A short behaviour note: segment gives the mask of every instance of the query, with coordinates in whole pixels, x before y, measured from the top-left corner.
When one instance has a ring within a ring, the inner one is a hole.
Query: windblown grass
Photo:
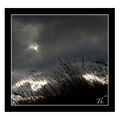
[[[22,87],[24,86],[20,84],[21,93],[18,93],[18,91],[13,91],[14,96],[12,96],[12,103],[13,105],[18,104],[61,104],[97,104],[97,99],[106,95],[107,96],[108,79],[107,76],[107,65],[102,63],[102,62],[97,61],[96,64],[100,64],[104,66],[105,71],[103,73],[103,69],[99,66],[97,72],[96,71],[92,64],[88,66],[85,63],[83,57],[82,60],[83,63],[81,67],[83,67],[85,71],[85,73],[87,77],[85,77],[84,72],[83,74],[77,65],[77,67],[72,64],[68,62],[64,62],[61,58],[58,58],[58,64],[50,74],[51,76],[50,75],[51,80],[45,85],[41,86],[41,88],[36,91],[28,90],[26,89],[31,86],[29,85],[31,84],[27,84],[26,87]],[[31,78],[34,81],[38,81],[40,78],[39,74],[36,78],[35,76]],[[93,78],[87,79],[91,73]],[[104,103],[105,105],[107,102],[107,98],[105,98]],[[98,76],[101,80],[101,81],[97,79],[99,78],[95,77]],[[26,93],[26,92],[28,92],[27,96]]]

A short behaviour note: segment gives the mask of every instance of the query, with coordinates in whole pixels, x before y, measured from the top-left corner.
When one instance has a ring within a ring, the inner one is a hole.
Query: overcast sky
[[[70,61],[75,59],[79,59],[83,54],[86,58],[90,57],[91,59],[94,58],[101,57],[105,59],[106,59],[107,51],[107,17],[106,15],[98,16],[66,16],[51,16],[53,15],[46,16],[48,15],[40,16],[42,15],[37,16],[23,15],[25,16],[19,15],[20,16],[16,15],[12,16],[12,64],[13,70],[24,70],[22,71],[37,70],[35,69],[42,71],[43,69],[47,69],[47,67],[55,64],[56,62],[57,57],[65,58],[65,57],[69,58]]]

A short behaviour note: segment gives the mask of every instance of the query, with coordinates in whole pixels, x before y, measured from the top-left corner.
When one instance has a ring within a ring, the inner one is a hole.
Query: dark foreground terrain
[[[12,99],[12,103],[13,105],[26,104],[107,104],[108,96],[107,92],[108,88],[107,89],[108,85],[106,74],[107,74],[107,65],[99,62],[100,63],[96,63],[96,65],[99,64],[103,67],[101,69],[101,67],[98,68],[100,69],[96,72],[94,68],[92,66],[90,67],[87,66],[87,70],[85,67],[85,69],[87,73],[88,74],[92,73],[93,77],[92,75],[93,78],[89,78],[89,80],[85,77],[84,77],[83,73],[74,66],[72,64],[63,62],[60,58],[59,60],[59,63],[60,67],[56,67],[55,71],[52,72],[52,79],[57,82],[57,88],[55,84],[49,83],[43,86],[42,87],[41,89],[34,93],[33,91],[31,94],[32,95],[27,95],[21,94],[15,91],[13,91]],[[94,77],[96,75],[100,77],[98,78],[101,78],[101,81]],[[105,69],[106,73],[103,72],[102,69],[103,68]],[[84,67],[87,65],[83,64],[83,68]],[[21,86],[22,88],[23,91],[23,86]]]

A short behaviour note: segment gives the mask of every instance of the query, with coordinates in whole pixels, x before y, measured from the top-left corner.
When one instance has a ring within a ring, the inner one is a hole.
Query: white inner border
[[[12,81],[12,16],[105,16],[106,15],[107,17],[107,50],[108,54],[107,55],[108,69],[108,80],[109,78],[109,14],[15,14],[11,14],[11,81]],[[83,104],[65,104],[67,105],[63,104],[32,104],[28,105],[30,104],[21,105],[23,104],[19,105],[12,105],[12,100],[11,102],[11,106],[109,106],[109,81],[108,84],[108,91],[107,89],[108,95],[108,104],[107,105],[97,104],[99,105],[91,104],[87,104],[89,105]],[[12,94],[12,88],[11,90],[11,96]],[[11,86],[12,86],[12,82],[11,82]]]

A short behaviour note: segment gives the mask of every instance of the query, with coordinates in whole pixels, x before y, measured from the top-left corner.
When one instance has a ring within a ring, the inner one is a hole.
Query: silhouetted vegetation
[[[77,67],[72,64],[68,62],[64,62],[61,58],[58,58],[58,64],[50,74],[51,74],[51,82],[49,82],[40,89],[34,93],[35,92],[30,92],[32,93],[28,96],[25,95],[25,90],[24,92],[22,84],[21,87],[23,94],[21,95],[15,91],[14,94],[19,96],[19,98],[17,101],[14,99],[12,99],[14,105],[15,104],[97,104],[97,99],[100,98],[104,97],[105,95],[107,96],[107,88],[108,84],[104,84],[99,81],[95,80],[96,78],[93,78],[94,80],[87,80],[83,75],[78,66]],[[93,68],[92,64],[86,67],[85,61],[84,60],[82,56],[82,61],[83,65],[80,67],[84,67],[86,74],[91,74],[89,73],[97,74],[97,76],[101,77],[99,78],[104,77],[106,82],[107,79],[105,75],[106,73],[107,75],[107,66],[104,62],[98,61],[95,62],[98,64],[104,64],[104,65],[106,72],[105,74],[102,73],[102,69],[100,66],[98,69],[98,73],[96,73],[94,68]],[[101,104],[107,104],[107,97],[105,97],[104,99],[104,103]],[[35,81],[38,78],[34,78]]]

